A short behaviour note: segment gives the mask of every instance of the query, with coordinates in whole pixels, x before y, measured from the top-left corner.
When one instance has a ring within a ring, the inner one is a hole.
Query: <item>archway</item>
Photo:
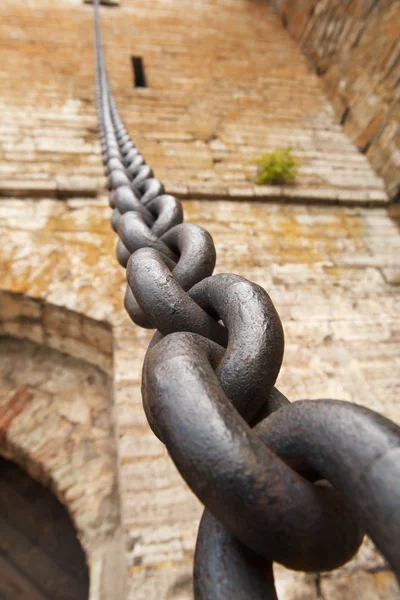
[[[0,576],[0,598],[8,600],[65,600],[75,599],[118,600],[124,596],[125,568],[121,528],[115,440],[110,379],[104,372],[89,363],[43,345],[9,337],[0,337],[0,455],[13,463],[0,461]],[[63,571],[60,561],[53,565],[57,551],[66,552],[67,569],[74,564],[67,549],[78,557],[83,552],[88,566],[85,577],[78,562],[72,570]],[[58,523],[61,513],[72,528],[68,535],[59,529],[59,535],[47,540],[44,531],[55,529],[53,515]],[[45,519],[33,539],[43,541],[44,547],[37,548],[23,528]],[[8,463],[12,465],[8,470],[11,480],[21,486],[18,494],[2,476]],[[3,540],[8,523],[15,523],[8,533],[8,541]],[[90,595],[84,580],[90,576]],[[30,483],[18,484],[23,475]],[[50,562],[43,551],[49,547]],[[32,501],[39,513],[34,517]],[[36,567],[36,556],[40,565],[48,565],[42,568]],[[75,567],[80,575],[74,579]],[[16,514],[8,512],[18,507]],[[40,577],[41,584],[34,576]],[[16,529],[20,522],[21,530]]]
[[[89,575],[84,553],[77,537],[77,533],[66,509],[49,490],[31,478],[14,463],[0,457],[0,598],[7,600],[71,600],[87,600],[89,591]]]

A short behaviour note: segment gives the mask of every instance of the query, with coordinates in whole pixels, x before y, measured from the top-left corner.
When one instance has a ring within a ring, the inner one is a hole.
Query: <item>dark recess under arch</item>
[[[89,592],[89,576],[82,547],[76,536],[76,531],[67,510],[48,489],[32,479],[15,464],[0,457],[0,600],[87,600]]]

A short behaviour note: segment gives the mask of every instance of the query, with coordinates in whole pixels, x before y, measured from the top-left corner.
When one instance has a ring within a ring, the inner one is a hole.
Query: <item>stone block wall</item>
[[[396,0],[270,0],[278,11],[282,21],[322,78],[329,98],[333,105],[338,119],[351,139],[368,158],[377,172],[384,178],[390,198],[400,199],[400,3]]]
[[[145,351],[153,332],[132,326],[122,306],[126,275],[116,262],[113,249],[116,236],[109,226],[110,211],[106,195],[95,200],[5,199],[0,200],[0,270],[3,274],[0,298],[0,336],[19,338],[30,354],[31,342],[48,346],[36,355],[70,355],[51,359],[87,374],[94,372],[93,362],[100,368],[95,381],[112,379],[112,397],[97,392],[74,375],[70,404],[66,399],[65,383],[52,376],[52,389],[61,389],[51,400],[51,411],[42,413],[56,424],[63,417],[62,436],[66,426],[86,441],[83,448],[99,453],[99,445],[113,442],[99,436],[98,426],[89,427],[107,409],[115,429],[121,522],[124,535],[124,559],[106,544],[126,574],[126,595],[117,596],[118,600],[193,600],[191,579],[193,552],[202,507],[176,471],[165,449],[147,425],[141,402],[141,370]],[[201,201],[194,199],[184,202],[186,219],[207,228],[215,239],[218,260],[216,272],[234,272],[251,280],[268,290],[282,320],[286,340],[285,359],[277,387],[291,399],[332,397],[364,404],[400,424],[399,389],[400,290],[399,265],[400,247],[399,222],[388,217],[385,209],[335,206],[317,206],[225,201]],[[333,573],[320,575],[290,572],[276,564],[275,571],[279,600],[320,600],[399,599],[395,577],[370,542],[365,544],[355,560]],[[110,594],[95,596],[103,567],[92,544],[93,520],[85,518],[85,498],[73,496],[72,512],[91,566],[91,600],[112,599]],[[8,429],[8,445],[25,447],[25,454],[35,461],[36,455],[26,446],[33,437],[24,435],[23,425],[31,409],[28,397],[22,395],[11,403],[21,412]],[[110,497],[110,457],[104,452],[100,477],[93,471],[86,499],[89,506],[102,495]],[[39,451],[51,474],[54,461],[74,464],[77,451],[72,443],[66,452],[54,457]],[[4,397],[8,405],[22,384],[20,378]],[[49,385],[44,389],[27,387],[39,402]],[[45,448],[51,451],[54,428],[50,427]],[[85,400],[76,412],[74,398],[80,392]],[[75,470],[74,490],[79,489],[80,468]],[[19,376],[31,380],[24,361]],[[82,424],[69,422],[83,413],[86,420]],[[41,375],[36,360],[33,366],[36,379]],[[58,495],[69,506],[71,495]]]
[[[116,98],[132,136],[168,190],[185,198],[186,219],[206,227],[214,235],[218,255],[217,272],[235,272],[263,286],[270,294],[281,316],[287,341],[285,360],[278,386],[290,399],[334,397],[365,404],[400,423],[399,405],[395,402],[399,389],[399,273],[400,239],[397,225],[378,204],[388,201],[382,181],[336,122],[317,76],[265,0],[122,0],[119,7],[101,7],[109,73]],[[135,600],[193,600],[191,580],[193,552],[202,507],[180,477],[161,443],[150,431],[143,412],[140,391],[142,362],[152,332],[134,327],[123,310],[125,273],[115,260],[115,235],[111,229],[97,134],[93,72],[92,7],[79,0],[2,0],[0,7],[0,42],[5,57],[0,66],[0,273],[0,336],[30,358],[34,344],[38,358],[28,372],[21,362],[21,373],[36,372],[40,356],[53,357],[41,362],[67,365],[70,373],[95,371],[103,382],[97,402],[74,375],[73,394],[83,391],[85,400],[76,412],[59,377],[51,375],[53,387],[62,390],[49,399],[51,419],[63,419],[85,450],[104,453],[99,479],[93,474],[85,497],[59,494],[72,513],[88,557],[91,574],[90,600],[119,598]],[[275,567],[279,600],[357,600],[361,598],[398,599],[396,581],[382,557],[367,543],[353,562],[332,574],[297,574]],[[290,144],[301,159],[298,185],[284,188],[255,187],[247,160],[266,151]],[[20,411],[8,428],[0,454],[19,447],[30,460],[24,466],[33,476],[34,455],[21,425],[35,400],[48,393],[39,387],[14,396],[24,383],[14,378],[16,387],[4,396],[8,415]],[[102,555],[103,539],[92,537],[94,512],[85,520],[86,506],[112,496],[116,479],[118,495],[112,508],[119,510],[107,542],[107,556]],[[131,56],[143,56],[149,87],[138,89],[132,86]],[[106,574],[121,568],[120,581],[126,577],[126,594],[103,589],[102,583],[115,581]],[[72,443],[61,457],[68,466],[76,451]],[[81,490],[80,469],[75,470],[74,490]],[[55,457],[43,454],[50,476]],[[84,423],[69,423],[83,412]],[[373,203],[370,208],[342,204]],[[121,547],[119,518],[125,543]]]
[[[324,95],[321,83],[309,67],[307,61],[265,1],[163,0],[125,0],[118,6],[101,6],[103,34],[111,84],[124,119],[142,152],[169,192],[180,196],[258,200],[276,198],[352,203],[386,203],[387,197],[382,181],[335,121],[333,109]],[[29,0],[2,0],[0,7],[0,42],[4,59],[0,65],[0,195],[48,197],[95,196],[104,184],[97,134],[94,85],[93,32],[93,7],[80,0]],[[248,162],[262,154],[291,145],[300,161],[297,185],[281,188],[254,185],[256,167]],[[131,56],[142,57],[148,84],[146,88],[134,88]]]

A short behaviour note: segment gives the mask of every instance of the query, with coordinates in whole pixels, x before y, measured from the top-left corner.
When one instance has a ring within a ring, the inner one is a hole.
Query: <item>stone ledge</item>
[[[173,184],[166,184],[166,193],[173,195],[181,199],[232,200],[251,200],[262,202],[268,201],[311,204],[332,204],[370,206],[379,205],[383,206],[389,204],[389,198],[384,190],[367,190],[348,188],[321,188],[294,186],[221,186],[217,184]],[[85,197],[94,198],[104,192],[104,181],[97,178],[85,178],[58,176],[55,181],[23,181],[0,180],[0,197],[32,198],[43,197],[62,200],[74,197]]]
[[[226,187],[203,184],[186,186],[177,184],[166,184],[166,192],[182,199],[228,200],[232,201],[251,200],[261,202],[297,203],[310,204],[337,204],[351,206],[384,206],[390,203],[388,196],[383,190],[370,190],[330,188],[307,188],[298,186],[244,186]]]
[[[62,199],[79,196],[96,197],[103,185],[97,178],[78,178],[59,176],[55,180],[43,181],[21,180],[0,180],[0,197],[17,197],[25,199],[31,197],[44,197]]]

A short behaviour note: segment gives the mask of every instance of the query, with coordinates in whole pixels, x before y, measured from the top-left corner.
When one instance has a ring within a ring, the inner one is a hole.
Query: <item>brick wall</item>
[[[323,79],[328,96],[345,131],[368,158],[376,170],[385,180],[390,197],[399,199],[400,187],[400,4],[397,0],[270,0],[277,9],[283,22]]]

